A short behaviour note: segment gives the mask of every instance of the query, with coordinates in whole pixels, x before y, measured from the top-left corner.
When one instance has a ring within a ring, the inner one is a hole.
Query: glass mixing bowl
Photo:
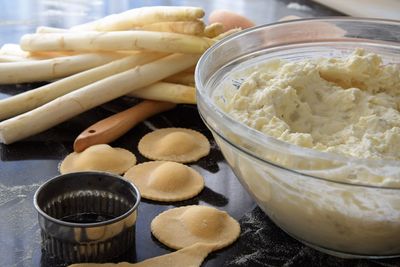
[[[198,107],[200,114],[212,133],[227,161],[240,181],[262,209],[277,225],[291,236],[312,247],[337,256],[379,258],[400,256],[400,165],[398,161],[361,159],[299,147],[267,136],[235,120],[223,111],[215,102],[222,83],[230,83],[234,85],[239,81],[232,79],[232,73],[240,72],[260,63],[277,58],[295,62],[306,58],[329,57],[338,57],[348,55],[358,48],[377,53],[382,56],[384,63],[400,63],[400,22],[384,20],[345,18],[322,18],[290,21],[255,27],[227,37],[212,47],[203,55],[198,64],[195,73]]]

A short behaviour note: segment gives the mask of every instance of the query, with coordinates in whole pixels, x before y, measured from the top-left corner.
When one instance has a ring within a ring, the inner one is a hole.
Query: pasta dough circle
[[[227,214],[215,209],[204,206],[197,206],[199,207],[188,209],[183,212],[180,218],[184,226],[193,234],[202,238],[205,237],[207,238],[212,237],[222,230],[223,225],[222,223],[223,221],[219,218]]]
[[[98,144],[90,147],[79,153],[75,152],[70,154],[63,160],[59,166],[59,170],[61,174],[82,171],[102,171],[109,172],[117,174],[122,174],[131,167],[136,164],[136,158],[134,154],[129,151],[125,149],[119,148],[113,148],[106,144]]]
[[[153,267],[155,266],[160,267],[183,266],[200,267],[200,266],[209,253],[213,250],[214,244],[197,243],[193,245],[174,252],[148,259],[141,262],[135,263],[122,262],[120,263],[106,263],[102,264],[96,263],[81,263],[69,265],[69,267],[129,267]]]
[[[176,162],[160,161],[152,161],[139,164],[131,168],[125,173],[124,177],[134,183],[138,188],[143,198],[159,201],[164,201],[168,202],[185,200],[193,197],[203,190],[204,186],[204,179],[197,171],[185,165]]]
[[[204,156],[208,155],[210,150],[210,144],[206,137],[199,132],[190,129],[180,128],[165,128],[156,130],[145,135],[139,142],[138,149],[141,154],[147,158],[154,160],[158,160],[173,161],[183,163],[192,162],[197,160]]]
[[[173,249],[180,249],[189,246],[198,242],[209,243],[216,243],[214,250],[220,249],[233,243],[240,236],[240,226],[238,222],[225,212],[211,207],[194,205],[171,209],[164,212],[155,217],[151,223],[151,230],[154,236],[162,243]]]

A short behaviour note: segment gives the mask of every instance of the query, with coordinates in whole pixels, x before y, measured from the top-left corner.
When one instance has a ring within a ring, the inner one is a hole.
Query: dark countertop
[[[234,245],[210,255],[203,266],[310,266],[400,266],[393,261],[377,262],[338,259],[315,251],[302,245],[282,232],[259,210],[240,184],[223,158],[210,133],[201,121],[195,106],[182,105],[175,109],[155,117],[139,125],[111,145],[132,150],[138,158],[138,163],[146,160],[137,151],[138,140],[146,133],[155,128],[171,127],[185,127],[198,130],[208,137],[213,147],[210,155],[191,165],[205,177],[206,187],[199,196],[187,201],[165,204],[145,200],[140,204],[136,232],[136,248],[126,259],[134,262],[167,253],[172,251],[161,244],[151,236],[149,226],[152,219],[161,212],[172,207],[194,204],[210,205],[225,210],[241,222],[242,235]],[[40,233],[37,222],[37,217],[32,202],[33,194],[40,184],[52,177],[58,175],[57,166],[66,155],[71,152],[74,138],[83,130],[95,122],[133,104],[130,100],[118,99],[98,108],[89,111],[43,133],[11,145],[0,144],[0,266],[62,266],[64,265],[41,254]],[[338,13],[308,1],[249,0],[189,1],[97,1],[14,0],[0,2],[0,45],[12,42],[16,43],[22,34],[32,32],[40,25],[59,27],[67,27],[110,14],[145,5],[190,5],[203,7],[209,15],[210,10],[224,8],[247,15],[258,24],[273,22],[286,15],[298,15],[304,17],[338,15]],[[0,99],[22,91],[39,86],[39,84],[0,86]],[[293,2],[301,5],[287,5]]]
[[[0,178],[0,266],[64,266],[64,264],[42,256],[41,252],[39,231],[36,214],[32,202],[33,195],[38,186],[48,179],[58,174],[57,167],[59,163],[72,149],[73,140],[79,133],[97,120],[110,115],[112,111],[127,107],[126,102],[122,100],[118,100],[99,108],[94,109],[41,134],[11,145],[1,145]],[[137,156],[138,162],[146,161],[137,150],[137,144],[141,137],[155,128],[160,128],[176,126],[194,129],[204,133],[209,139],[212,145],[211,153],[206,157],[191,165],[205,177],[206,188],[195,198],[185,201],[164,204],[151,201],[143,200],[139,206],[139,214],[136,226],[136,247],[134,253],[122,260],[139,261],[172,251],[153,238],[150,232],[150,222],[156,215],[167,209],[184,205],[210,205],[225,210],[237,219],[241,218],[244,213],[254,208],[254,203],[238,182],[225,162],[210,133],[202,123],[195,106],[183,105],[175,109],[153,118],[139,125],[111,145],[118,147],[122,147],[132,151]],[[228,255],[229,248],[212,255],[205,266],[221,266]],[[1,91],[6,86],[0,86]]]

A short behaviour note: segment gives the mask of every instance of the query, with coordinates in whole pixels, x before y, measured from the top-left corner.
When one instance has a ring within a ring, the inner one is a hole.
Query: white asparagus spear
[[[202,35],[204,31],[205,27],[204,22],[200,20],[196,20],[198,21],[180,21],[166,22],[162,22],[154,23],[142,26],[140,30],[148,31],[167,32],[172,32],[191,35]]]
[[[219,23],[212,23],[212,24],[207,26],[204,31],[204,36],[209,37],[207,38],[212,38],[216,37],[224,32],[224,28],[223,24]]]
[[[103,79],[60,97],[48,103],[33,110],[7,120],[0,122],[0,142],[9,144],[41,132],[69,119],[92,108],[119,97],[127,94],[132,91],[154,83],[167,77],[173,74],[184,70],[197,63],[200,55],[174,54],[155,61]]]
[[[172,32],[191,35],[201,35],[204,33],[205,25],[203,21],[199,20],[193,21],[174,21],[158,22],[144,25],[130,30],[158,31],[156,32]],[[65,33],[71,31],[68,29],[43,26],[40,26],[36,28],[36,33]]]
[[[24,57],[15,56],[9,55],[1,55],[0,53],[0,63],[11,62],[16,62],[27,61],[31,60],[31,59]]]
[[[61,57],[49,59],[17,62],[9,62],[0,64],[0,84],[10,84],[30,82],[41,81],[47,81],[68,76],[112,61],[122,57],[120,54],[112,53],[104,53],[100,54],[82,54],[78,55]]]
[[[182,73],[190,73],[194,74],[196,66],[193,66],[183,71]]]
[[[141,65],[160,58],[167,55],[166,54],[150,52],[141,52],[134,55],[110,62],[110,63],[96,67],[56,81],[54,82],[20,94],[0,100],[0,120],[2,120],[28,111],[38,107],[56,98],[71,92],[82,87],[112,75],[125,71],[138,65]]]
[[[187,86],[179,84],[170,83],[164,82],[158,82],[153,84],[133,91],[128,94],[128,96],[151,100],[163,101],[175,103],[180,104],[196,104],[196,95],[195,88],[191,86]]]
[[[65,50],[94,52],[95,51],[141,50],[142,49],[171,53],[202,53],[216,41],[207,38],[175,33],[165,32],[137,31],[120,31],[118,32],[76,32],[58,33],[36,34],[27,34],[22,37],[20,44],[22,49],[26,51],[65,51]]]
[[[22,61],[35,60],[47,59],[57,57],[76,55],[79,53],[67,51],[55,52],[51,51],[37,52],[29,52],[22,50],[19,44],[8,43],[3,45],[0,49],[0,56],[20,57],[22,59],[18,61]],[[16,61],[18,60],[13,60]]]
[[[239,28],[234,28],[220,34],[214,38],[212,39],[216,41],[217,41],[221,40],[226,37],[230,35],[241,31],[243,29]]]
[[[0,49],[0,54],[2,55],[6,55],[23,57],[27,57],[29,56],[29,52],[23,51],[20,46],[19,44],[7,43],[3,45],[2,46]]]
[[[144,25],[130,30],[142,30],[146,31],[167,32],[172,32],[191,35],[202,35],[204,32],[205,26],[204,22],[200,20],[194,21],[176,21],[158,22]],[[64,33],[72,31],[68,29],[50,27],[44,26],[40,26],[36,28],[36,33]]]
[[[67,51],[40,51],[38,52],[28,52],[28,59],[34,59],[32,60],[39,59],[39,60],[46,59],[50,59],[52,58],[69,56],[78,55],[82,53]],[[110,54],[112,53],[106,52],[106,53]]]
[[[187,72],[183,71],[185,72],[178,73],[166,78],[166,79],[162,80],[166,82],[174,83],[191,86],[195,84],[194,73]]]
[[[89,31],[93,30],[98,31],[110,31],[129,30],[139,26],[153,23],[171,21],[187,21],[196,20],[204,16],[204,11],[202,8],[194,7],[183,7],[161,6],[154,6],[152,7],[145,7],[132,9],[122,13],[110,15],[95,21],[72,27],[71,30],[84,31]]]
[[[53,27],[43,26],[39,26],[38,28],[37,26],[36,33],[57,33],[66,32],[69,30],[67,29]]]

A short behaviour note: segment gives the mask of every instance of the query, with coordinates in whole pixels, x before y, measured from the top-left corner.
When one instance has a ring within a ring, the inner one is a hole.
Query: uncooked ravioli
[[[211,207],[194,205],[171,209],[164,212],[155,217],[151,224],[151,230],[154,236],[162,243],[174,249],[179,249],[190,246],[198,242],[207,243],[216,243],[214,250],[220,249],[229,245],[235,241],[239,237],[240,231],[240,227],[239,223],[225,212]]]
[[[162,267],[181,266],[200,267],[202,263],[209,253],[213,251],[215,244],[198,243],[188,247],[184,248],[175,252],[152,258],[143,261],[138,263],[131,263],[123,262],[115,264],[116,263],[82,263],[69,265],[69,267],[129,267]]]
[[[154,160],[159,160],[172,161],[184,163],[195,161],[207,155],[210,150],[210,144],[206,137],[202,134],[194,130],[182,128],[165,128],[156,130],[145,135],[140,141],[138,146],[139,152],[147,158]]]
[[[179,201],[191,198],[198,194],[204,187],[204,179],[198,172],[191,168],[180,163],[165,161],[153,161],[151,162],[146,162],[135,166],[131,168],[125,173],[124,177],[128,179],[137,186],[143,198],[159,201]]]
[[[68,155],[61,163],[59,167],[60,174],[83,171],[102,171],[109,172],[117,174],[122,174],[131,167],[136,164],[136,158],[134,154],[129,151],[125,149],[119,148],[113,148],[106,144],[98,144],[90,147],[79,153],[75,152]]]

